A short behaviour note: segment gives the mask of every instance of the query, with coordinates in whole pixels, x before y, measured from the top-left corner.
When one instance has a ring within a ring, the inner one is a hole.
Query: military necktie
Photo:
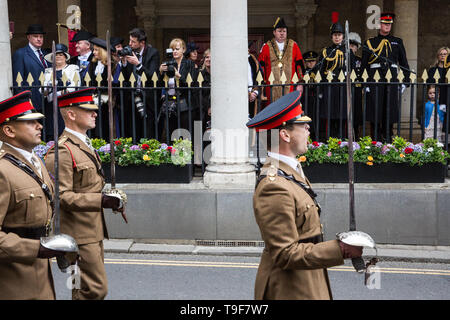
[[[300,163],[298,163],[297,166],[297,171],[304,180],[305,178],[305,176]]]
[[[42,170],[40,162],[38,157],[33,153],[31,159],[31,161],[33,165],[36,169],[40,177],[42,178],[42,173],[41,169]]]
[[[45,60],[41,50],[40,49],[36,50],[38,51],[39,57],[41,62],[44,67],[45,68],[49,67],[48,66]]]

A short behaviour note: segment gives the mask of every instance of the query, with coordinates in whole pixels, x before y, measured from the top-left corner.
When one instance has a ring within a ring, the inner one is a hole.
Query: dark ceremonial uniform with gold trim
[[[341,136],[341,129],[342,131],[342,137],[346,137],[346,125],[345,119],[347,119],[347,105],[345,81],[341,83],[338,78],[342,71],[343,76],[346,74],[346,68],[345,63],[346,59],[344,43],[338,45],[333,44],[333,45],[323,49],[319,61],[322,83],[328,83],[327,78],[331,72],[333,78],[332,80],[333,84],[321,86],[320,90],[322,98],[320,101],[320,109],[319,113],[322,120],[321,125],[326,127],[321,130],[323,132],[328,129],[325,120],[331,118],[330,131],[329,135],[333,137]],[[352,51],[350,51],[350,68],[351,70],[355,68],[355,57]],[[330,106],[328,105],[328,101],[330,101]]]
[[[362,68],[367,70],[369,77],[368,82],[374,82],[374,76],[377,70],[381,78],[380,82],[386,82],[386,73],[390,70],[392,74],[392,78],[391,82],[398,82],[397,76],[400,69],[399,66],[409,69],[405,48],[402,39],[391,35],[384,36],[379,34],[375,37],[371,38],[366,41],[366,45],[369,49],[363,47],[362,63]],[[378,136],[386,138],[386,124],[391,125],[390,132],[392,129],[392,124],[399,122],[399,105],[398,101],[400,96],[399,91],[402,87],[398,85],[378,85],[378,101],[376,101],[376,92],[375,85],[369,85],[370,92],[367,93],[367,107],[366,120],[375,123],[377,118],[379,127]],[[403,70],[406,82],[409,77],[409,72]],[[391,63],[380,57],[385,57],[392,61]],[[375,56],[370,50],[375,52],[379,57]],[[388,112],[388,96],[389,98],[389,114]],[[389,122],[387,119],[387,115],[389,115]]]

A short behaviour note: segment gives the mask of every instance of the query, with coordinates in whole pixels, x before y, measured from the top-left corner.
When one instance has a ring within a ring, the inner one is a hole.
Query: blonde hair
[[[436,54],[436,59],[434,65],[431,67],[437,67],[439,63],[439,56],[441,51],[445,50],[447,51],[447,55],[449,55],[450,53],[450,48],[445,46],[438,49],[438,50]],[[445,61],[444,62],[445,64]]]
[[[210,48],[209,48],[205,50],[203,54],[203,58],[202,61],[203,59],[201,70],[204,70],[206,68],[205,61],[206,59],[204,58],[208,55],[210,55]]]
[[[176,45],[179,44],[182,48],[184,53],[185,50],[186,52],[186,45],[184,41],[180,38],[175,38],[173,39],[172,39],[169,45],[169,46],[171,49],[175,49]]]
[[[96,45],[94,45],[94,50],[97,49],[99,53],[99,57],[98,59],[94,57],[92,60],[94,63],[98,61],[99,60],[103,65],[107,65],[107,53],[105,49]]]

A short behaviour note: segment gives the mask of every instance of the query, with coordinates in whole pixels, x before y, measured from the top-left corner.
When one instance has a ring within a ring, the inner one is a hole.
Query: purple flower
[[[99,152],[108,153],[110,153],[111,149],[110,148],[110,144],[107,144],[103,146],[98,149]]]
[[[360,149],[360,145],[356,142],[353,142],[353,150],[359,150]]]
[[[343,141],[340,145],[340,149],[341,148],[348,146],[348,142],[347,141]]]
[[[332,153],[330,152],[328,152],[327,155],[329,157],[331,157]]]
[[[168,147],[168,145],[164,143],[162,143],[160,147],[161,150],[166,150]]]
[[[49,148],[53,147],[55,143],[54,143],[53,139],[52,141],[47,142],[46,146]]]
[[[414,152],[423,153],[423,149],[421,145],[419,144],[417,144],[413,146],[413,148]]]
[[[382,148],[383,144],[382,142],[376,142],[375,147],[380,148]]]
[[[38,145],[34,148],[33,149],[34,153],[42,159],[43,159],[45,155],[50,148],[46,146],[42,145]]]
[[[130,150],[135,151],[140,150],[140,147],[137,145],[132,145],[130,148]]]

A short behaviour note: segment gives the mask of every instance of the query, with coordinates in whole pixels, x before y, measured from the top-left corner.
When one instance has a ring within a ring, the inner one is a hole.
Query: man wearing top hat
[[[0,184],[2,188],[0,196],[0,299],[18,299],[22,300],[35,299],[55,299],[55,293],[49,258],[65,254],[47,249],[40,244],[40,238],[49,235],[52,218],[53,183],[44,164],[34,152],[33,148],[41,142],[41,131],[43,126],[37,121],[45,117],[33,108],[30,91],[24,91],[8,99],[0,102],[0,139],[3,143],[0,153]]]
[[[33,24],[28,27],[26,34],[28,41],[28,45],[15,51],[12,57],[13,86],[29,86],[27,80],[30,73],[33,78],[32,86],[40,86],[39,76],[44,72],[46,67],[51,67],[51,63],[47,62],[44,57],[47,52],[42,49],[44,42],[44,36],[46,33],[43,29],[42,25],[38,24]],[[42,98],[38,88],[31,88],[32,96],[32,102],[34,106],[38,111],[42,111]],[[17,83],[17,77],[19,73],[24,81],[21,83]],[[21,89],[15,88],[13,92],[17,93],[25,89]]]
[[[61,209],[60,224],[61,232],[72,236],[79,245],[80,263],[79,262],[81,280],[80,287],[72,290],[72,300],[104,299],[107,293],[107,280],[104,265],[103,239],[108,237],[104,216],[103,208],[112,208],[117,211],[120,204],[118,199],[102,193],[105,183],[100,159],[87,135],[87,130],[95,128],[98,108],[92,98],[95,88],[87,88],[60,96],[58,100],[58,105],[65,123],[65,129],[58,142],[59,158],[60,203]],[[50,149],[46,156],[46,165],[50,172],[54,173],[54,149]]]
[[[85,82],[84,79],[86,75],[89,65],[93,57],[93,54],[90,42],[89,41],[94,35],[89,32],[84,30],[80,30],[80,31],[76,33],[74,37],[72,38],[71,42],[75,42],[75,49],[78,55],[73,57],[69,60],[69,64],[74,64],[79,66],[80,72],[81,82],[82,86],[85,86]]]
[[[303,115],[299,92],[293,92],[282,97],[268,106],[247,123],[247,127],[259,130],[270,130],[270,136],[274,136],[275,140],[268,137],[270,151],[257,182],[253,199],[254,213],[265,245],[257,273],[255,285],[255,300],[266,299],[271,300],[286,299],[331,299],[332,296],[326,268],[343,264],[345,259],[362,256],[362,248],[348,245],[338,240],[323,241],[322,227],[320,223],[320,207],[316,200],[316,196],[296,157],[307,152],[310,118]]]
[[[380,83],[388,82],[385,77],[389,69],[392,75],[392,82],[398,82],[397,76],[401,66],[407,70],[403,70],[405,78],[409,78],[409,67],[406,55],[406,51],[402,39],[392,35],[391,31],[395,18],[395,14],[391,13],[381,13],[380,18],[380,28],[378,36],[368,39],[363,47],[362,61],[361,63],[362,69],[368,71],[369,81],[372,81],[377,70],[381,78]],[[376,94],[376,85],[369,85],[368,89],[367,110],[367,120],[371,122],[373,129],[372,137],[381,140],[390,142],[393,132],[393,124],[399,122],[399,91],[402,88],[398,85],[392,85],[378,84],[378,97]]]
[[[274,38],[264,44],[260,52],[258,59],[264,72],[264,80],[266,84],[268,84],[270,75],[273,74],[274,82],[269,84],[281,84],[280,79],[283,73],[286,75],[286,83],[290,83],[295,73],[297,76],[300,81],[305,70],[302,54],[298,45],[294,40],[287,38],[288,28],[283,18],[278,17],[273,26],[273,32]],[[294,90],[294,86],[291,86],[284,89],[280,86],[276,86],[272,88],[272,97],[270,93],[271,92],[270,87],[267,87],[265,93],[268,103],[275,101],[283,95],[283,91],[285,94]],[[303,86],[297,86],[297,90],[302,90]]]

